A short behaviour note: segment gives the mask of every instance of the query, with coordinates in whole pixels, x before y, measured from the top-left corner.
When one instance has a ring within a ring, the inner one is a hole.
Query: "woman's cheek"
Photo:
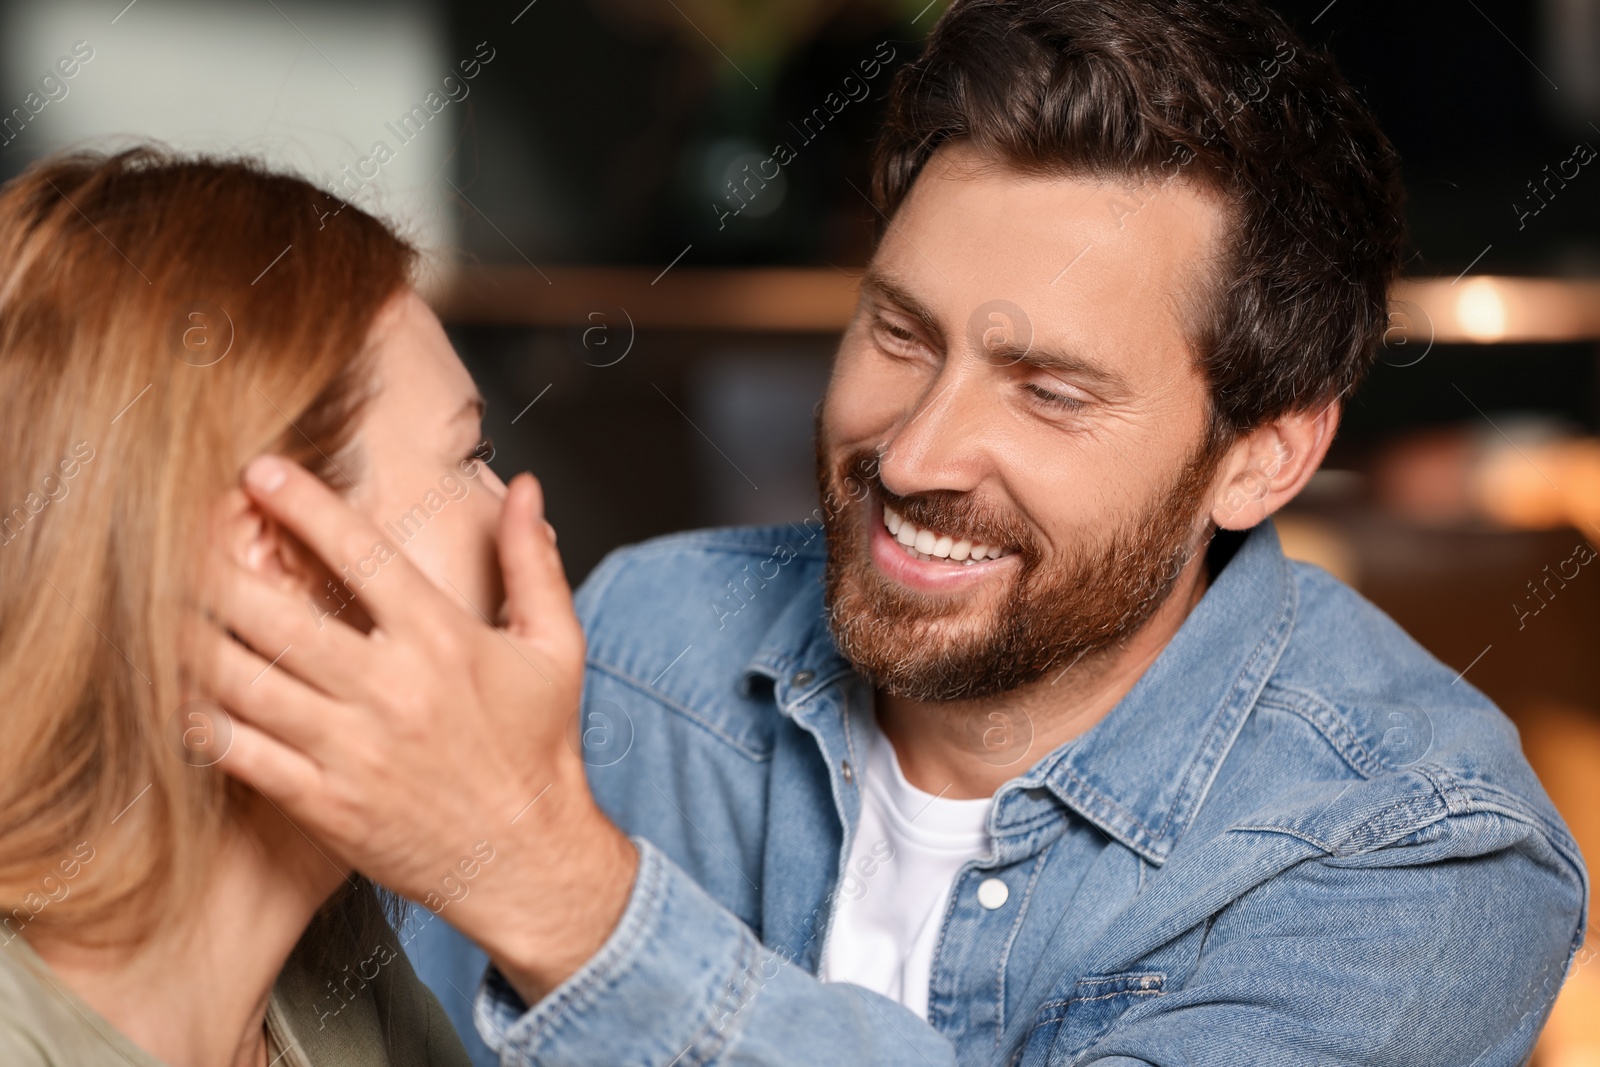
[[[422,558],[413,562],[443,591],[467,599],[475,611],[488,618],[494,617],[504,597],[496,537],[501,508],[493,498],[475,488],[474,492],[456,508],[453,514],[442,514],[436,517],[434,535]]]

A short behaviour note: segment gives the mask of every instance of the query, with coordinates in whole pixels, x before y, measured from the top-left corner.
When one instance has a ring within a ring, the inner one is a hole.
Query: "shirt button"
[[[979,886],[977,892],[977,899],[981,906],[988,910],[995,910],[1003,907],[1009,898],[1009,890],[1007,885],[1002,879],[992,877],[983,881]]]
[[[854,776],[852,767],[848,760],[844,760],[841,765],[842,775],[847,784],[853,783]]]
[[[791,685],[797,687],[803,687],[812,681],[816,674],[810,670],[800,670],[791,677]]]

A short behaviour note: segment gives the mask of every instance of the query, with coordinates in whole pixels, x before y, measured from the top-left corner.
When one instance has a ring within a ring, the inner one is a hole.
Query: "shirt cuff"
[[[482,1039],[504,1062],[558,1065],[670,1064],[710,1060],[730,1035],[728,1024],[740,1008],[737,977],[756,968],[760,944],[748,929],[646,839],[634,837],[640,860],[634,886],[621,920],[604,945],[580,970],[530,1009],[492,963],[480,985],[474,1007],[474,1023]]]

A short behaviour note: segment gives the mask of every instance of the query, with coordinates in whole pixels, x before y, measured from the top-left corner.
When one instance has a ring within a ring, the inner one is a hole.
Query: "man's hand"
[[[408,898],[424,903],[483,947],[527,1002],[533,1003],[577,970],[602,945],[626,907],[638,858],[632,844],[595,806],[578,752],[565,740],[579,710],[585,645],[535,479],[523,473],[510,483],[498,537],[510,621],[502,630],[445,595],[390,545],[384,535],[302,467],[276,457],[262,457],[247,469],[246,490],[260,508],[298,536],[335,574],[348,573],[374,628],[367,634],[336,620],[321,622],[306,600],[285,593],[230,561],[217,561],[212,623],[197,623],[188,642],[201,691],[232,715],[232,743],[220,766],[273,801],[298,826],[344,862]]]

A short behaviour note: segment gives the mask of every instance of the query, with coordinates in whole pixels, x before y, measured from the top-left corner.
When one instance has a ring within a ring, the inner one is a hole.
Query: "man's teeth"
[[[945,559],[970,565],[988,559],[997,559],[1011,553],[1010,549],[982,544],[921,528],[908,521],[888,506],[883,506],[883,521],[890,534],[914,556],[920,559]]]

